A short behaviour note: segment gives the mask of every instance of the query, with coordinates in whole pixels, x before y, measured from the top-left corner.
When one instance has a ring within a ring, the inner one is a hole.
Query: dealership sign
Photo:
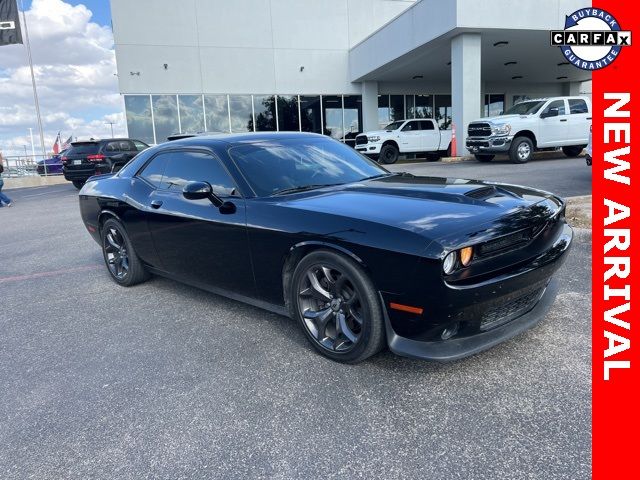
[[[583,70],[597,70],[608,66],[619,56],[622,47],[631,46],[631,30],[622,30],[616,18],[605,10],[591,7],[578,10],[566,16],[564,30],[557,30],[551,31],[551,45],[559,47],[568,62]]]

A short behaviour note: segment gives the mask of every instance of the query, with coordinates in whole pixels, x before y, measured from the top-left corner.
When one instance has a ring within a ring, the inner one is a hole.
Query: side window
[[[429,120],[424,120],[420,122],[421,126],[421,130],[435,130],[433,122]]]
[[[413,131],[418,130],[419,125],[418,124],[417,122],[409,121],[402,129],[402,131]]]
[[[107,152],[117,152],[121,151],[120,146],[120,142],[108,142],[105,148],[106,153]]]
[[[559,116],[564,115],[566,114],[564,100],[557,100],[553,101],[544,109],[543,113],[548,113],[551,109],[556,108],[558,109],[558,114]]]
[[[142,179],[143,178],[157,188],[159,188],[162,182],[162,179],[170,154],[166,153],[161,153],[151,160],[139,175]]]
[[[222,196],[227,196],[231,194],[235,188],[235,184],[230,176],[219,160],[211,155],[205,153],[184,151],[167,153],[170,158],[164,173],[160,188],[165,189],[181,191],[186,184],[193,181],[205,181],[211,184],[215,193]]]
[[[135,145],[135,150],[140,151],[142,151],[150,147],[149,146],[149,145],[137,140],[133,140],[133,144]]]
[[[135,150],[132,143],[128,141],[121,141],[119,142],[120,146],[120,150],[124,152],[132,151]]]
[[[581,99],[568,99],[569,104],[570,114],[581,114],[588,113],[588,108],[585,100]]]

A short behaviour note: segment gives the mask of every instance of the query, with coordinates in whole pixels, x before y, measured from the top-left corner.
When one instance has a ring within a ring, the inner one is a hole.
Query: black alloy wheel
[[[323,354],[334,360],[351,363],[356,363],[378,352],[384,345],[383,317],[376,292],[366,274],[350,259],[329,251],[316,251],[301,260],[294,273],[292,283],[292,300],[296,315],[311,343]]]
[[[108,219],[104,224],[101,231],[103,256],[112,279],[117,283],[123,286],[132,286],[145,280],[148,276],[143,264],[137,256],[121,223],[115,219]]]
[[[394,145],[388,144],[383,146],[380,152],[379,158],[380,163],[387,164],[393,164],[397,162],[399,155],[399,151]]]

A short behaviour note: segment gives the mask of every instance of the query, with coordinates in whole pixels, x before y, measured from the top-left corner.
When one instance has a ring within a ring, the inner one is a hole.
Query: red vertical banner
[[[637,45],[623,46],[611,64],[593,72],[592,94],[593,174],[593,334],[592,347],[593,405],[593,479],[640,479],[640,398],[638,394],[640,383],[640,320],[634,312],[640,311],[640,305],[633,301],[640,296],[640,160],[636,160],[640,152],[640,58]],[[637,1],[611,1],[606,4],[596,6],[610,13],[617,20],[619,30],[636,33],[639,14]]]

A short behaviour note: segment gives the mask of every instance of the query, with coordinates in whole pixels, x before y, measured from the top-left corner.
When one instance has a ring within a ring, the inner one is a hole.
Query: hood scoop
[[[499,191],[495,186],[485,186],[466,192],[464,195],[471,198],[480,200],[481,199],[492,197]]]

